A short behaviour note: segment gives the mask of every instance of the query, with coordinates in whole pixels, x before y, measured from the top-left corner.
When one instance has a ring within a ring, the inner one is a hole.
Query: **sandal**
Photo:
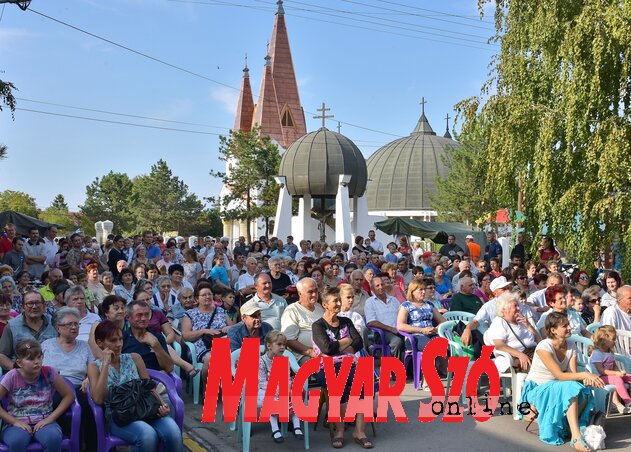
[[[334,434],[334,430],[330,430],[331,444],[332,447],[336,449],[340,449],[344,447],[344,438],[342,437],[335,437]]]
[[[202,370],[200,369],[195,367],[189,371],[188,370],[188,374],[187,372],[188,377],[193,378]]]
[[[580,449],[576,449],[576,444],[579,443],[584,449],[588,451],[593,451],[590,447],[585,441],[583,437],[578,437],[570,442],[570,447],[571,447],[576,450]]]
[[[302,440],[304,439],[304,435],[300,427],[295,427],[293,431],[293,433],[296,439],[298,440]]]
[[[272,432],[272,435],[274,442],[279,444],[284,442],[284,438],[280,430],[277,430]],[[277,438],[276,434],[280,434],[279,435]]]
[[[359,438],[354,437],[354,442],[364,449],[371,449],[375,446],[373,444],[367,437]]]

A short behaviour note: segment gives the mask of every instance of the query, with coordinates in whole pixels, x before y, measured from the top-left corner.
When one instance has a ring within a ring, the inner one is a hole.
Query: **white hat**
[[[474,239],[473,235],[469,234],[464,238],[469,239],[474,240]]]
[[[253,300],[249,300],[249,301],[245,303],[241,306],[240,311],[241,315],[246,315],[250,316],[260,311],[260,308],[257,302]]]
[[[493,293],[498,289],[509,287],[509,286],[513,284],[507,280],[504,276],[501,276],[494,279],[493,280],[490,284],[490,289]]]

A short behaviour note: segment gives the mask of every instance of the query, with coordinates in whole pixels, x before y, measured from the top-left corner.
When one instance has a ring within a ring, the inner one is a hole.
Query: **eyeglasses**
[[[586,276],[583,276],[579,277],[579,280],[587,281],[590,279]]]
[[[57,325],[61,327],[74,328],[79,328],[79,323],[77,322],[70,322],[66,323],[60,323]]]

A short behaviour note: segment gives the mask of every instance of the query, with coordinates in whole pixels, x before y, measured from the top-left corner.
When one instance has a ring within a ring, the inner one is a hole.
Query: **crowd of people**
[[[507,263],[503,261],[503,250],[492,231],[487,235],[488,245],[484,248],[469,235],[461,247],[452,235],[435,253],[404,237],[383,245],[372,230],[352,244],[314,241],[262,237],[248,244],[242,236],[233,245],[228,238],[163,239],[148,231],[132,237],[111,236],[103,246],[81,232],[58,238],[57,226],[50,227],[42,240],[36,228],[30,230],[27,239],[16,234],[14,225],[8,224],[0,243],[0,366],[8,373],[0,382],[0,395],[9,397],[9,411],[0,408],[0,417],[13,428],[4,430],[1,439],[13,450],[23,450],[25,431],[46,445],[44,450],[57,450],[62,431],[54,427],[73,399],[58,376],[71,381],[77,402],[84,406],[83,445],[89,451],[94,422],[87,407],[87,397],[107,407],[109,389],[146,376],[149,369],[171,374],[177,366],[183,379],[192,379],[198,372],[183,342],[192,343],[196,361],[202,364],[202,382],[206,378],[213,338],[229,337],[231,350],[239,350],[245,338],[258,338],[265,350],[260,361],[259,393],[264,395],[272,358],[289,350],[300,364],[313,357],[332,356],[337,368],[345,356],[357,356],[374,351],[376,345],[387,348],[390,355],[402,360],[411,345],[400,332],[411,335],[419,351],[435,336],[449,311],[469,312],[474,318],[462,326],[458,339],[476,358],[484,342],[509,355],[498,356],[495,363],[501,372],[512,366],[528,374],[521,398],[536,409],[542,441],[560,445],[568,436],[576,450],[589,450],[580,433],[594,404],[588,387],[614,384],[618,390],[612,408],[626,415],[631,409],[631,400],[625,386],[630,378],[610,360],[617,330],[631,332],[631,287],[625,286],[617,272],[577,271],[571,277],[559,272],[559,253],[551,238],[546,238],[537,257],[528,257],[521,233]],[[135,450],[154,450],[159,443],[167,450],[182,450],[182,439],[172,415],[173,408],[165,401],[156,420],[119,425],[108,416],[109,431],[131,443]],[[587,325],[601,323],[593,339],[596,349],[591,358],[599,375],[578,371],[576,347],[567,339],[573,334],[591,337]],[[375,446],[366,435],[364,418],[356,416],[352,440],[366,450]],[[329,423],[333,448],[344,447],[344,423]],[[36,404],[11,392],[17,386],[38,395]],[[284,442],[276,417],[271,419],[272,437],[277,443]],[[300,440],[304,434],[299,419],[292,415],[293,435]],[[385,343],[379,344],[370,329],[381,330]],[[352,376],[341,402],[344,410]],[[443,362],[435,362],[441,374],[447,372]],[[323,369],[314,378],[324,384]]]

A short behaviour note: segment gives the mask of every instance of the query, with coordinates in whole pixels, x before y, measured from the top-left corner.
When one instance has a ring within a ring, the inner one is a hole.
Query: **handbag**
[[[534,357],[534,355],[536,347],[526,347],[526,346],[519,336],[515,333],[510,324],[510,323],[505,320],[504,321],[511,331],[512,333],[524,348],[525,349],[521,352],[525,354],[526,354],[531,361]]]
[[[157,419],[160,417],[158,410],[164,403],[160,396],[156,393],[156,385],[154,381],[150,379],[133,379],[121,385],[110,387],[108,393],[108,401],[110,410],[112,414],[112,419],[118,426],[124,426],[136,421],[149,421]]]
[[[222,337],[225,336],[225,333],[220,333],[219,335],[215,335],[207,334],[202,335],[201,339],[204,345],[207,350],[211,350],[212,346],[212,342],[214,338],[218,337]],[[217,311],[217,307],[215,307],[208,323],[206,327],[207,329],[211,329],[211,326]]]

